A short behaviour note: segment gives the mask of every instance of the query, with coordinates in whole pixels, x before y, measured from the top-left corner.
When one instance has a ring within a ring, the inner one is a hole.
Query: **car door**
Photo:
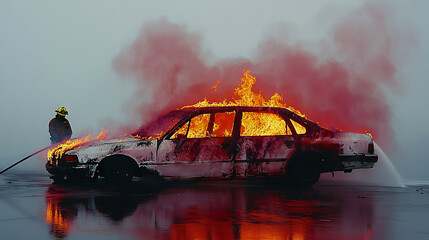
[[[256,111],[252,112],[242,112],[240,131],[240,135],[237,142],[237,154],[235,160],[235,172],[238,177],[281,175],[284,162],[294,153],[296,148],[295,139],[291,130],[290,121],[286,120],[275,112],[260,112]]]
[[[179,178],[184,178],[207,177],[211,178],[226,177],[230,175],[232,168],[233,146],[232,133],[235,120],[235,112],[214,112],[212,113],[205,113],[196,115],[182,125],[177,127],[175,131],[160,143],[157,156],[158,170],[164,177]]]

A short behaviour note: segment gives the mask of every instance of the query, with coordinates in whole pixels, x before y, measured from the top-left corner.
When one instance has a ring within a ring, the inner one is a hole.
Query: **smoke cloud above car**
[[[143,123],[164,112],[200,101],[206,98],[211,101],[220,101],[233,98],[234,89],[239,83],[243,69],[249,69],[256,79],[255,89],[267,97],[276,92],[283,96],[286,103],[302,112],[310,119],[329,129],[338,129],[343,131],[370,132],[378,143],[388,150],[394,146],[391,122],[391,108],[385,94],[398,93],[401,85],[397,75],[397,54],[410,45],[410,39],[403,36],[395,24],[390,9],[378,4],[368,3],[362,7],[353,11],[332,26],[329,37],[318,43],[310,46],[298,43],[291,44],[286,40],[268,35],[260,44],[253,57],[249,59],[237,58],[230,58],[212,61],[210,52],[203,48],[202,36],[189,30],[187,26],[174,23],[165,18],[145,24],[137,38],[120,53],[113,61],[114,68],[121,75],[135,80],[139,89],[132,98],[139,117]],[[243,32],[243,41],[252,37],[252,33]],[[142,96],[146,96],[145,101],[139,101]]]

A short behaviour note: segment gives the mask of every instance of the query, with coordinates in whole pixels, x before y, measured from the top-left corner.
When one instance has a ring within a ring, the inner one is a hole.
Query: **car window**
[[[305,134],[306,132],[306,128],[302,125],[295,121],[291,119],[292,124],[294,127],[297,134]]]
[[[182,138],[186,137],[189,125],[189,121],[187,122],[178,130],[169,138],[172,139]]]
[[[276,114],[272,113],[247,112],[243,112],[241,124],[240,135],[243,136],[262,136],[285,135],[291,135],[291,132],[283,118]]]
[[[216,113],[215,116],[213,128],[213,137],[228,137],[232,136],[232,131],[234,123],[235,116],[235,112],[222,112],[220,113]]]
[[[190,125],[187,137],[190,138],[201,138],[208,137],[208,125],[210,118],[210,114],[201,114],[191,119]]]
[[[187,122],[174,133],[170,138],[171,139],[184,138],[182,137],[193,138],[202,138],[209,137],[208,130],[208,124],[210,119],[210,115],[209,113],[207,114],[201,114],[194,117],[189,121]]]

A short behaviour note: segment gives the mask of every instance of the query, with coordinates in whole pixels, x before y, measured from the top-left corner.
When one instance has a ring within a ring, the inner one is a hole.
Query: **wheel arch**
[[[313,155],[313,156],[317,155],[322,158],[323,158],[322,154],[319,153],[314,151],[309,151],[295,150],[295,151],[285,158],[283,163],[281,167],[281,172],[284,176],[286,174],[287,170],[287,168],[294,164],[297,161],[305,155]]]
[[[132,166],[134,170],[133,175],[135,176],[139,176],[139,167],[137,161],[132,157],[128,155],[124,154],[112,154],[114,155],[109,155],[103,158],[99,163],[96,171],[98,174],[99,175],[103,176],[104,172],[104,169],[107,165],[112,163],[116,161],[123,161],[124,164],[130,164],[130,166]]]
[[[308,151],[300,151],[295,153],[287,160],[282,168],[282,173],[287,179],[300,182],[299,185],[311,185],[315,184],[318,180],[321,172],[321,168],[323,164],[324,158],[323,154],[319,152],[310,150]],[[308,181],[301,177],[300,175],[304,173],[309,168],[315,168],[316,174],[314,179]]]

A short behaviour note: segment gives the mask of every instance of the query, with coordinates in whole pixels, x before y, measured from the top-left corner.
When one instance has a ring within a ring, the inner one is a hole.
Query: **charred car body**
[[[110,181],[129,182],[133,176],[150,176],[166,180],[201,179],[220,179],[224,180],[265,177],[273,178],[278,177],[300,185],[311,185],[317,182],[321,173],[339,171],[350,172],[354,169],[372,168],[379,158],[374,152],[374,144],[371,136],[365,134],[334,132],[325,129],[285,108],[231,106],[233,107],[214,107],[188,108],[172,111],[140,129],[131,138],[92,142],[81,147],[67,151],[61,155],[49,160],[45,167],[55,180],[81,174],[94,179],[101,175]]]

